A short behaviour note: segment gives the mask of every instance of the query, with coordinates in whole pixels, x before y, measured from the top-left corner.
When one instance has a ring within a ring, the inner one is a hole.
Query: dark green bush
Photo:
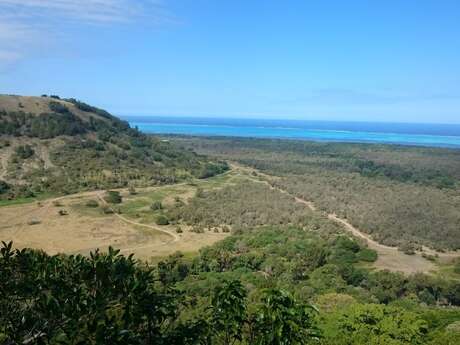
[[[68,108],[63,104],[59,102],[51,101],[48,106],[49,106],[49,108],[52,112],[61,114],[65,114],[70,112]]]
[[[358,260],[368,262],[374,262],[377,260],[378,256],[376,251],[366,248],[363,249],[358,252],[357,256]]]
[[[167,225],[169,224],[169,220],[166,216],[162,215],[158,215],[160,216],[157,216],[156,220],[156,224],[159,225]]]
[[[11,189],[11,186],[9,184],[2,180],[0,180],[0,194],[3,194],[7,192]]]
[[[122,203],[122,197],[119,191],[107,191],[105,195],[104,200],[109,203],[116,204]]]

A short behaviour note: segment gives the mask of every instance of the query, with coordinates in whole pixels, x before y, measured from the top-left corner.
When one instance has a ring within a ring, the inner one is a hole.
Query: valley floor
[[[177,226],[169,225],[155,225],[155,217],[149,206],[155,201],[160,201],[166,205],[172,205],[174,201],[181,200],[186,203],[195,196],[198,189],[208,190],[221,188],[245,180],[263,184],[293,198],[294,201],[303,205],[311,211],[320,213],[331,221],[336,223],[355,237],[366,242],[368,247],[378,252],[378,260],[373,264],[376,269],[386,269],[410,274],[417,272],[432,272],[438,269],[436,264],[423,257],[421,252],[411,255],[404,254],[395,247],[386,246],[375,241],[367,234],[354,227],[350,222],[333,214],[325,214],[317,209],[311,201],[297,197],[278,187],[273,187],[270,181],[273,177],[252,169],[233,163],[231,172],[206,180],[199,180],[187,183],[140,189],[133,196],[126,190],[120,190],[123,196],[123,204],[108,206],[103,197],[104,191],[85,192],[23,205],[0,207],[0,238],[4,241],[13,241],[16,247],[40,248],[51,254],[60,253],[77,253],[86,254],[98,248],[106,249],[110,246],[120,249],[123,254],[133,253],[139,258],[148,259],[164,257],[178,251],[185,253],[193,253],[224,238],[229,234],[219,231],[206,231],[202,233],[194,233],[190,227],[181,225],[181,233],[177,233]],[[460,253],[436,253],[426,248],[426,254],[437,254],[441,263],[460,256]],[[85,206],[89,200],[96,200],[100,207],[92,208]],[[102,207],[110,208],[114,213],[106,214],[101,211]]]
[[[349,232],[358,239],[364,240],[369,248],[375,250],[378,254],[378,258],[374,265],[377,269],[386,269],[391,271],[402,272],[408,274],[419,272],[429,273],[436,270],[437,266],[432,262],[422,257],[423,252],[418,252],[413,255],[408,255],[398,250],[398,248],[381,244],[374,240],[367,234],[354,227],[348,220],[338,217],[335,213],[327,214],[328,219],[341,225],[343,229]],[[241,166],[233,162],[233,168],[242,170],[255,182],[264,183],[273,188],[269,182],[272,177],[254,169]],[[455,258],[460,257],[460,253],[456,252],[452,252],[442,253],[431,250],[424,247],[424,254],[437,255],[443,263],[452,261]],[[312,211],[319,212],[312,201],[303,199],[291,194],[288,191],[278,188],[275,188],[285,194],[292,196],[296,202],[303,204]],[[263,178],[253,178],[254,174]]]

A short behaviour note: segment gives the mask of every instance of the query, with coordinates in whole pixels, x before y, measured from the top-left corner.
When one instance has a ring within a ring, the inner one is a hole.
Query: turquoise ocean
[[[298,120],[278,120],[215,118],[201,118],[146,116],[123,116],[125,120],[129,122],[132,127],[136,127],[144,133],[165,134],[174,134],[200,136],[216,136],[239,137],[270,138],[341,142],[376,143],[429,146],[440,147],[460,148],[460,125],[442,124],[379,123],[367,122],[302,121]]]

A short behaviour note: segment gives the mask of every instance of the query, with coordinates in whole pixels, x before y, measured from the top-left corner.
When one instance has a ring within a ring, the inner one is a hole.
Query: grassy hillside
[[[188,150],[179,149],[167,141],[147,136],[132,128],[125,122],[103,110],[73,99],[60,99],[56,96],[46,97],[32,97],[0,95],[0,199],[12,199],[20,197],[29,197],[46,192],[57,193],[69,193],[82,190],[124,187],[129,185],[140,186],[170,183],[190,177],[208,177],[227,169],[225,163],[213,162]]]

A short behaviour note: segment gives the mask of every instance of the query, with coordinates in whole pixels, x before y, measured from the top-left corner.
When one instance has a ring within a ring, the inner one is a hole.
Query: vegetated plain
[[[442,251],[460,249],[460,150],[382,145],[334,143],[320,143],[296,141],[219,138],[195,138],[175,137],[177,142],[200,153],[238,162],[256,169],[271,176],[274,185],[292,194],[315,203],[317,208],[328,213],[335,213],[363,231],[371,235],[374,240],[390,246],[397,246],[409,253],[425,246]]]
[[[110,114],[100,117],[104,112],[74,100],[63,101],[55,97],[27,98],[4,96],[3,103],[33,112],[26,115],[6,107],[0,120],[4,142],[2,198],[13,205],[0,207],[0,239],[15,240],[14,244],[4,243],[0,251],[0,343],[97,344],[319,344],[324,345],[403,344],[457,345],[460,340],[460,261],[452,261],[457,253],[438,253],[433,250],[457,250],[454,208],[458,187],[458,151],[383,146],[217,138],[149,137],[118,123]],[[361,237],[354,237],[347,225],[385,244],[401,246],[401,256],[423,260],[437,270],[424,269],[402,273],[381,269],[379,251]],[[51,138],[34,137],[29,131],[37,126],[35,116],[44,117],[43,123],[83,123],[83,133],[56,132]],[[390,202],[406,211],[395,216],[384,204]],[[407,233],[386,218],[395,220],[403,214]],[[400,187],[407,194],[403,199],[390,198]],[[424,201],[432,199],[437,207],[429,214]],[[421,215],[430,226],[410,225]],[[131,175],[130,164],[145,164]],[[378,213],[378,217],[359,218],[360,214]],[[90,123],[103,120],[102,129]],[[93,140],[96,146],[85,147],[85,143]],[[97,119],[84,119],[88,112]],[[36,248],[13,250],[14,246]],[[154,262],[137,261],[154,257]],[[414,253],[422,248],[424,257]],[[99,135],[107,130],[110,136]],[[104,174],[96,173],[103,166]]]

